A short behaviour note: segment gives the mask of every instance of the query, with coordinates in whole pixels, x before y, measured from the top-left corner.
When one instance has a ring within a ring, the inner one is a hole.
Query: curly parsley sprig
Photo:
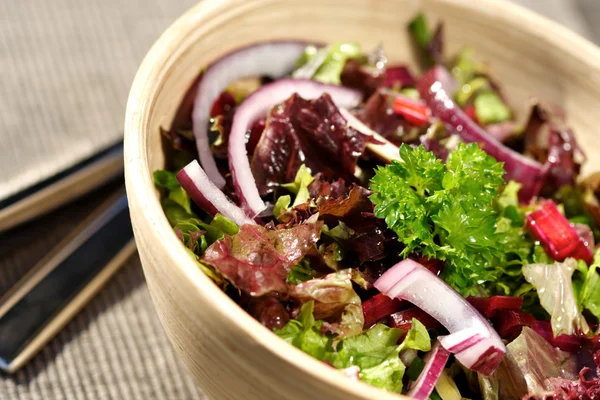
[[[474,294],[483,283],[495,280],[498,274],[497,267],[503,263],[505,233],[499,232],[497,226],[499,216],[493,203],[503,182],[503,164],[490,157],[474,143],[468,144],[460,143],[457,149],[450,154],[445,165],[431,153],[420,146],[416,148],[406,145],[400,146],[400,159],[390,165],[379,167],[371,181],[370,189],[374,192],[370,197],[375,206],[375,215],[385,220],[386,224],[398,235],[398,239],[406,246],[402,254],[406,256],[413,252],[418,252],[425,256],[445,260],[447,266],[441,277],[463,295]]]

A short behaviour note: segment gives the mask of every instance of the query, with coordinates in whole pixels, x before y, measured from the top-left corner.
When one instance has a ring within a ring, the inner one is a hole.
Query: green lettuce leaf
[[[510,120],[512,117],[511,111],[496,92],[489,90],[480,93],[476,96],[474,101],[475,111],[478,121],[484,124],[498,123]]]
[[[171,225],[175,226],[179,220],[182,220],[196,217],[191,208],[191,199],[176,179],[176,173],[165,170],[156,170],[153,175],[154,185],[161,190],[161,203],[167,217]]]
[[[462,107],[466,105],[473,97],[477,93],[483,90],[490,88],[490,83],[486,78],[482,77],[475,77],[462,86],[459,91],[455,95],[455,99],[458,104]]]
[[[287,342],[320,360],[328,362],[336,368],[341,370],[355,366],[360,368],[359,378],[377,387],[393,392],[400,393],[402,389],[402,380],[405,368],[399,357],[399,347],[397,343],[402,334],[402,330],[388,327],[382,324],[377,324],[370,329],[358,335],[345,338],[334,347],[334,338],[322,333],[323,321],[315,320],[313,313],[315,305],[313,301],[308,301],[302,307],[296,320],[291,320],[283,329],[273,331]]]
[[[293,266],[289,273],[287,278],[287,282],[293,285],[308,281],[312,279],[316,276],[316,272],[310,267],[310,263],[308,259],[304,258],[294,266]]]
[[[428,332],[426,327],[417,319],[413,317],[410,330],[407,333],[405,338],[399,347],[400,351],[408,349],[412,349],[426,352],[431,350],[431,339]]]
[[[571,281],[573,273],[578,265],[577,261],[571,258],[567,258],[564,262],[555,262],[551,264],[528,264],[523,267],[523,274],[526,280],[534,286],[537,292],[541,305],[551,316],[551,320],[553,335],[556,337],[562,334],[574,335],[580,331],[586,334],[591,331],[585,319],[580,312]]]
[[[357,43],[338,42],[322,48],[317,48],[314,46],[307,47],[298,63],[298,68],[292,75],[296,77],[299,71],[310,74],[313,80],[328,84],[341,84],[341,75],[347,60],[351,58],[355,58],[362,55],[360,47]]]
[[[217,229],[224,234],[231,235],[229,236],[236,235],[239,231],[239,226],[228,218],[219,213],[217,213],[214,217],[210,223],[210,227],[211,226]]]
[[[583,261],[579,261],[577,269],[583,274],[584,278],[580,280],[573,279],[573,285],[578,295],[578,304],[580,308],[589,310],[596,318],[600,319],[600,249],[596,249],[594,256],[594,260],[591,266],[588,268]]]
[[[308,168],[303,163],[299,168],[296,174],[294,181],[290,183],[287,183],[280,185],[295,195],[295,198],[292,207],[299,205],[308,201],[310,197],[308,189],[308,186],[313,182],[314,178],[311,174]],[[279,205],[283,207],[283,204]]]
[[[321,333],[322,321],[316,321],[313,316],[314,302],[310,301],[303,305],[296,320],[290,320],[281,330],[275,329],[274,332],[281,338],[290,344],[319,360],[325,360],[329,354],[334,353],[332,345],[332,338]]]
[[[299,283],[289,289],[289,296],[302,302],[313,301],[315,302],[314,310],[315,318],[330,321],[332,317],[337,319],[330,326],[330,330],[341,338],[353,336],[362,333],[364,322],[361,299],[355,291],[352,284],[353,269],[346,269],[337,272],[331,273],[321,278],[313,279]]]
[[[476,74],[481,72],[484,70],[484,66],[476,61],[474,55],[474,49],[470,47],[464,47],[457,55],[453,65],[451,69],[451,73],[460,84],[465,84],[474,78]]]
[[[382,324],[378,324],[362,334],[348,338],[342,342],[337,353],[333,359],[328,360],[337,368],[345,368],[355,365],[360,368],[359,379],[386,390],[399,393],[402,389],[402,379],[404,375],[405,367],[399,357],[399,347],[397,343],[402,333],[400,329],[390,328]]]
[[[156,170],[153,175],[153,180],[156,187],[162,188],[170,190],[180,188],[180,184],[176,179],[176,174],[173,172],[165,170]]]
[[[291,196],[289,195],[283,195],[278,198],[275,204],[273,209],[273,213],[275,217],[278,217],[284,213],[289,209],[291,201]]]

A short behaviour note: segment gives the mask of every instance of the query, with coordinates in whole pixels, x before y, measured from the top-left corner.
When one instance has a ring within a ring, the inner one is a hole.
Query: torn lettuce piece
[[[192,218],[198,218],[195,214],[188,213],[180,204],[173,200],[168,198],[166,198],[161,201],[161,205],[169,222],[172,227],[174,227],[181,221],[186,220]]]
[[[330,318],[336,318],[340,320],[329,324],[329,330],[335,333],[341,338],[353,336],[362,333],[364,322],[361,299],[355,291],[352,285],[353,269],[346,269],[329,274],[322,278],[311,279],[297,284],[289,289],[288,295],[293,298],[298,300],[303,303],[310,301],[315,301],[314,312],[315,318],[322,320],[330,320]]]
[[[359,378],[373,385],[392,392],[400,392],[402,388],[402,378],[404,374],[405,367],[399,357],[399,347],[397,343],[402,334],[402,330],[387,327],[382,324],[377,324],[370,329],[359,335],[348,338],[339,345],[337,354],[329,361],[337,368],[345,368],[352,365],[357,365],[360,369]]]
[[[573,289],[571,280],[573,273],[577,267],[577,261],[571,258],[567,258],[564,262],[557,262],[550,264],[531,264],[523,266],[523,274],[526,280],[534,286],[537,292],[541,305],[551,316],[552,329],[554,337],[564,334],[571,335],[583,333],[586,334],[590,333],[590,329],[578,306]]]
[[[575,357],[554,347],[532,329],[528,327],[524,327],[521,333],[517,338],[507,345],[507,354],[498,368],[491,377],[499,382],[498,393],[500,399],[519,399],[528,394],[542,397],[550,390],[549,378],[576,379],[579,368]]]
[[[186,247],[186,251],[191,258],[195,261],[197,265],[202,271],[206,275],[218,286],[224,289],[227,287],[228,283],[219,272],[215,269],[211,267],[206,265],[199,261],[199,257],[193,251]]]
[[[491,90],[489,91],[483,91],[476,96],[474,101],[475,113],[479,122],[483,124],[487,124],[498,123],[510,120],[512,116],[511,110],[505,105],[503,101],[497,93]]]
[[[227,218],[220,214],[217,214],[209,224],[197,218],[179,219],[174,226],[175,230],[179,229],[184,233],[199,230],[204,230],[207,242],[210,245],[219,240],[223,239],[225,234],[232,235],[236,234],[239,229],[235,223]]]
[[[484,66],[476,61],[474,55],[475,52],[473,48],[469,47],[464,47],[457,55],[454,61],[454,65],[451,69],[451,73],[460,84],[464,84],[475,78],[476,74],[484,70]]]
[[[296,285],[310,280],[314,278],[317,272],[310,267],[310,263],[308,259],[304,258],[294,266],[292,268],[289,273],[287,278],[287,282],[293,285]]]
[[[274,332],[284,340],[319,360],[328,362],[336,368],[342,370],[352,367],[360,368],[359,379],[375,386],[391,392],[401,393],[402,387],[402,379],[404,375],[405,367],[399,357],[399,347],[397,343],[403,333],[401,329],[390,328],[382,324],[377,324],[370,329],[358,335],[346,338],[336,343],[332,337],[322,333],[323,321],[315,320],[313,312],[315,306],[314,301],[308,301],[302,307],[296,320],[291,320],[283,329],[275,329]]]
[[[214,227],[222,232],[227,235],[236,235],[239,231],[238,225],[228,218],[219,213],[217,213],[214,217],[210,223],[210,226]]]
[[[319,240],[322,222],[301,224],[288,229],[270,230],[259,225],[246,224],[241,226],[238,233],[232,236],[228,235],[212,244],[205,252],[200,261],[212,266],[219,271],[237,288],[252,296],[257,297],[270,293],[286,293],[288,289],[287,278],[292,267],[298,263]]]
[[[292,77],[299,78],[311,79],[328,84],[341,84],[341,75],[347,60],[351,58],[355,58],[362,55],[360,47],[357,43],[338,42],[322,48],[312,46],[308,46],[298,62],[299,67],[292,73]]]
[[[584,261],[580,261],[578,264],[577,269],[583,277],[582,279],[573,279],[573,287],[577,295],[578,303],[580,309],[586,309],[592,313],[596,318],[600,319],[600,249],[596,249],[594,256],[594,260],[591,266],[588,268]]]
[[[462,107],[466,105],[476,94],[483,90],[489,90],[490,86],[489,82],[486,78],[482,77],[476,77],[462,85],[460,89],[456,92],[455,97],[456,102]]]
[[[286,212],[290,207],[291,200],[291,196],[289,195],[283,195],[278,198],[274,206],[273,211],[274,216],[278,218],[278,217]]]
[[[158,170],[153,173],[153,179],[155,186],[161,190],[162,194],[161,198],[162,198],[161,204],[169,221],[172,226],[176,225],[179,220],[196,217],[191,208],[191,200],[189,196],[181,186],[175,177],[176,173],[166,170]]]
[[[314,305],[314,301],[309,301],[303,305],[296,319],[290,321],[281,329],[275,329],[274,333],[290,344],[319,360],[324,360],[329,357],[334,351],[332,344],[332,338],[322,333],[321,329],[323,325],[323,321],[316,321],[313,315]]]
[[[310,199],[310,195],[308,187],[314,180],[314,178],[304,163],[299,168],[297,172],[293,182],[280,185],[284,188],[295,194],[295,198],[292,207],[294,207],[300,204],[304,203]]]
[[[399,350],[401,351],[411,349],[427,352],[427,351],[431,350],[431,339],[428,330],[418,319],[414,318],[412,320],[411,327],[407,333],[405,338],[400,345]]]

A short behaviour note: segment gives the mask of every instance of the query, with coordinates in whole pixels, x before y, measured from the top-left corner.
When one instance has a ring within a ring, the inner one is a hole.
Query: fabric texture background
[[[174,19],[197,1],[190,0],[0,0],[0,199],[51,175],[121,138],[127,94],[137,67],[153,42]],[[158,399],[201,399],[205,398],[176,357],[155,313],[143,276],[138,257],[134,256],[85,309],[20,372],[12,376],[0,375],[0,400]],[[98,202],[111,188],[106,188],[54,213],[0,236],[0,296],[85,216],[90,206]],[[560,22],[593,40],[600,18],[600,3],[596,0],[510,0],[523,4]]]

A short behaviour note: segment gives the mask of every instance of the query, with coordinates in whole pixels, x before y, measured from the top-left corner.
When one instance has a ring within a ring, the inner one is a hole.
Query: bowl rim
[[[239,4],[243,4],[245,0],[203,0],[182,15],[164,31],[145,56],[136,74],[128,97],[125,121],[125,177],[130,208],[135,210],[148,225],[155,227],[144,234],[160,252],[167,253],[172,261],[172,268],[178,268],[202,295],[211,299],[212,307],[227,317],[235,327],[247,333],[262,349],[293,365],[315,379],[333,386],[342,392],[356,394],[364,398],[374,398],[392,400],[408,397],[383,391],[364,383],[350,380],[337,371],[281,340],[273,340],[276,336],[241,308],[208,278],[191,260],[173,233],[156,195],[145,150],[146,137],[137,133],[145,131],[146,115],[153,106],[157,89],[149,87],[149,82],[161,81],[166,67],[171,68],[174,60],[171,53],[164,51],[175,43],[184,51],[193,44],[184,42],[181,32],[194,30],[199,21],[218,14]],[[483,14],[492,13],[506,25],[521,24],[528,34],[540,39],[552,40],[553,44],[563,53],[581,60],[600,72],[600,48],[578,34],[561,25],[522,6],[507,1],[483,0],[466,4],[460,0],[430,0],[459,8],[470,9]],[[282,0],[262,0],[270,2]]]

